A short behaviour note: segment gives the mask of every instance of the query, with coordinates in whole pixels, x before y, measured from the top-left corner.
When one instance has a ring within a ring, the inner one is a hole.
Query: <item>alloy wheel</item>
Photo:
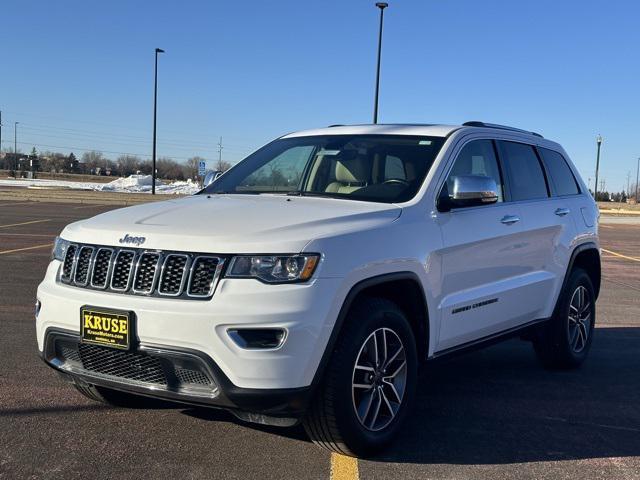
[[[579,353],[583,351],[587,345],[587,341],[591,331],[592,311],[591,299],[588,291],[584,286],[580,285],[576,289],[573,294],[569,306],[569,312],[568,316],[569,322],[568,326],[569,336],[569,345],[575,353]]]
[[[379,328],[367,337],[360,349],[353,369],[352,380],[352,394],[353,406],[358,419],[362,426],[370,431],[380,431],[391,423],[399,411],[404,397],[407,378],[407,363],[405,350],[401,338],[390,328]]]

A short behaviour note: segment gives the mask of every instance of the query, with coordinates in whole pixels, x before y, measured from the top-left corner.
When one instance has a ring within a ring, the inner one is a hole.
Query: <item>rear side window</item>
[[[553,186],[553,191],[556,196],[573,195],[580,193],[576,180],[571,170],[563,156],[557,152],[544,148],[538,148],[547,170],[550,176],[550,180]]]
[[[507,165],[509,188],[512,200],[517,201],[530,200],[544,198],[548,197],[547,185],[542,167],[533,147],[525,144],[506,141],[498,141],[501,156],[503,163]]]

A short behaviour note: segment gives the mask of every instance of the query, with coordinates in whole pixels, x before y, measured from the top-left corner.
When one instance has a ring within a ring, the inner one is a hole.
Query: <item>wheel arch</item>
[[[364,297],[371,296],[388,299],[396,304],[407,316],[415,335],[417,352],[420,361],[426,361],[428,352],[430,328],[426,296],[421,282],[417,274],[413,272],[408,271],[384,274],[365,279],[355,284],[350,290],[342,304],[330,337],[312,382],[312,388],[317,387],[321,380],[347,316],[350,310],[355,303]]]
[[[562,286],[562,292],[565,287],[571,272],[574,268],[582,268],[589,276],[594,288],[595,299],[597,299],[599,295],[601,284],[601,268],[600,251],[597,245],[592,242],[588,242],[579,245],[573,250]]]

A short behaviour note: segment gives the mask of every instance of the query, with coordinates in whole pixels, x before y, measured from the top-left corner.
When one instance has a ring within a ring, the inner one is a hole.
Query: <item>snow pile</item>
[[[152,187],[152,175],[137,175],[131,175],[125,178],[119,178],[109,183],[102,186],[99,190],[106,191],[116,191],[139,192],[151,191]],[[160,180],[156,180],[156,188],[164,184]]]
[[[152,189],[152,179],[151,175],[132,175],[125,178],[119,178],[107,184],[92,182],[78,182],[61,180],[25,179],[0,179],[0,186],[17,186],[31,188],[63,188],[125,193],[150,193]],[[156,193],[163,194],[175,194],[190,195],[199,191],[201,187],[190,179],[186,181],[178,181],[171,183],[165,183],[156,179]]]

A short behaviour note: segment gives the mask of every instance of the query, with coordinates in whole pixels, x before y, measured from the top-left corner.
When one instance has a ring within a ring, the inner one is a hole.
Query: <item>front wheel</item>
[[[559,300],[557,308],[553,318],[542,329],[534,339],[533,344],[536,354],[546,368],[560,369],[577,368],[586,358],[592,342],[595,323],[595,296],[593,286],[589,276],[584,270],[578,268],[572,271]]]
[[[303,423],[306,431],[314,443],[333,451],[352,456],[368,456],[384,448],[396,435],[408,413],[415,391],[417,367],[417,357],[415,339],[410,325],[403,312],[393,303],[384,299],[373,298],[360,301],[348,315],[329,364],[322,384],[308,414]]]

